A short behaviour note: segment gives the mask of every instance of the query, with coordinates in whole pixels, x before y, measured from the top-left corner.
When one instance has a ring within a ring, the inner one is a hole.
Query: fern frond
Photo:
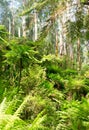
[[[0,114],[5,113],[6,105],[6,99],[5,97],[0,105]]]
[[[20,114],[23,110],[25,106],[30,99],[30,95],[28,95],[24,100],[20,106],[19,107],[14,114],[15,116],[19,116]]]
[[[8,42],[0,36],[0,40],[7,44],[8,46],[9,44],[9,42]]]
[[[27,125],[23,120],[16,116],[7,114],[1,114],[0,117],[0,130],[12,130],[10,129],[17,130],[24,130],[26,128],[27,130],[28,126]]]
[[[46,128],[42,125],[42,122],[46,119],[46,115],[43,115],[45,111],[45,110],[42,111],[37,116],[33,122],[30,127],[29,130],[37,130],[38,128],[41,128],[42,129],[42,128]],[[43,115],[43,116],[42,116]]]

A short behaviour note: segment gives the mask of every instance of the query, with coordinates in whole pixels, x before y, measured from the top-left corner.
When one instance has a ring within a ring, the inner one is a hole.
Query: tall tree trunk
[[[15,20],[14,7],[14,0],[12,2],[12,35],[14,38],[15,34]]]
[[[22,36],[25,37],[26,37],[26,16],[23,16],[22,19]]]
[[[58,43],[58,32],[56,30],[56,51],[55,49],[56,53],[55,51],[56,56],[58,56],[58,51],[59,53],[58,49],[59,51],[58,46],[59,48]]]
[[[80,48],[81,50],[80,42],[80,38],[78,38],[77,45],[77,60],[78,66],[78,70],[81,70],[81,52]]]
[[[71,42],[69,45],[69,47],[70,59],[70,66],[73,70],[73,63],[74,59],[73,50],[73,46]]]
[[[61,16],[60,21],[60,26],[59,24],[60,28],[60,32],[59,43],[60,43],[59,48],[60,52],[59,50],[60,54],[60,56],[63,56],[64,54],[64,26],[63,28],[64,24],[63,21],[64,23],[63,19],[64,21],[64,16]]]
[[[19,26],[18,28],[18,36],[20,39],[21,35],[21,31]]]
[[[12,24],[12,35],[14,38],[15,34],[15,22],[14,15],[13,13]]]
[[[22,36],[25,37],[26,37],[26,16],[23,16],[22,19]],[[26,0],[23,0],[23,8],[27,7],[26,6]]]
[[[80,0],[77,0],[78,6],[80,6]]]
[[[64,55],[63,54],[63,36],[61,31],[60,33],[60,56]]]
[[[38,37],[37,36],[37,32],[38,34],[37,29],[38,29],[37,26],[37,13],[35,9],[34,14],[34,41],[36,41]]]
[[[11,19],[9,17],[9,38],[10,40],[11,30]]]

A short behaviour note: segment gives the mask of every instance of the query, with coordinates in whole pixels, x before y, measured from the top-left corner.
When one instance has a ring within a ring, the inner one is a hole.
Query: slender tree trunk
[[[63,39],[62,32],[60,32],[60,56],[64,55],[63,54]]]
[[[26,37],[26,16],[23,16],[22,19],[22,36],[25,37]],[[27,7],[26,6],[26,0],[23,0],[23,8]]]
[[[13,14],[12,23],[12,35],[14,38],[15,34],[15,23],[14,16]]]
[[[25,37],[26,37],[26,16],[23,16],[22,19],[22,36]]]
[[[65,41],[64,43],[64,54],[66,57],[67,53],[67,46],[66,48],[67,45]]]
[[[18,36],[20,39],[21,35],[21,31],[19,26],[18,28]]]
[[[14,39],[15,33],[15,19],[14,6],[14,0],[12,0],[12,35]]]
[[[78,6],[80,6],[80,0],[77,0]]]
[[[80,38],[78,38],[77,45],[77,60],[78,66],[78,70],[81,70],[81,52],[80,48],[81,50],[80,42]]]
[[[58,26],[56,26],[57,20],[58,22],[56,10],[55,12],[55,19],[53,28],[56,28],[54,29],[55,31],[55,54],[58,58],[59,49],[57,48],[59,48],[58,43],[58,29],[57,31]]]
[[[9,38],[10,40],[11,30],[11,19],[9,17]]]
[[[56,56],[58,56],[59,49],[57,48],[59,47],[58,44],[58,32],[56,30],[56,51],[55,49],[56,53],[55,51]]]
[[[60,25],[60,31],[59,44],[60,42],[59,46],[59,50],[60,56],[63,56],[64,54],[64,27],[63,29],[64,23],[63,22],[64,18],[65,17],[61,16],[60,20],[59,24],[60,23],[59,27]]]
[[[74,55],[73,54],[73,46],[71,42],[69,45],[70,58],[70,67],[73,68]]]
[[[37,12],[35,10],[34,15],[34,41],[36,41],[38,37],[37,36],[37,32],[38,34],[37,29],[38,31],[37,24]]]

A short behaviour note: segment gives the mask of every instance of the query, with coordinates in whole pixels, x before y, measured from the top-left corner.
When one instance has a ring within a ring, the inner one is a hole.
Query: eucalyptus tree
[[[60,1],[52,1],[48,0],[44,1],[39,1],[39,0],[34,4],[33,5],[30,9],[29,9],[22,14],[26,14],[34,12],[35,9],[38,15],[38,20],[42,22],[38,23],[43,26],[41,27],[40,31],[42,31],[42,33],[41,37],[44,37],[48,35],[46,34],[51,34],[52,31],[52,34],[54,38],[55,39],[51,39],[52,41],[50,42],[55,42],[56,44],[55,43],[56,49],[56,53],[59,53],[58,52],[58,47],[57,43],[58,45],[57,38],[58,40],[57,35],[58,35],[56,27],[57,28],[58,28],[57,24],[57,20],[56,19],[59,13],[62,12],[63,8],[62,10],[63,4],[62,6],[62,1],[58,2]],[[34,34],[37,40],[37,30],[40,30],[38,29],[40,28],[37,29],[37,20],[36,17],[37,17],[35,14],[35,22],[34,20],[35,27],[34,31],[36,32]],[[56,32],[56,36],[55,34]],[[59,54],[57,54],[55,54],[57,55]],[[38,26],[39,27],[39,24]]]
[[[11,12],[9,7],[10,3],[9,2],[11,1],[7,0],[9,1],[5,0],[2,0],[4,1],[0,0],[0,23],[5,25],[9,32],[9,26],[8,28],[9,20],[10,16],[11,18]]]
[[[35,40],[37,39],[39,42],[45,38],[44,43],[46,43],[43,49],[41,49],[45,52],[48,52],[45,54],[55,53],[57,57],[58,56],[65,56],[70,58],[66,59],[66,60],[70,67],[71,67],[71,63],[72,61],[72,67],[74,63],[78,65],[76,66],[79,70],[81,69],[82,59],[82,44],[80,43],[82,43],[84,32],[83,34],[84,28],[84,16],[85,18],[84,5],[79,1],[81,0],[76,0],[74,1],[70,0],[66,1],[62,0],[57,0],[53,1],[49,0],[44,1],[42,0],[34,1],[34,0],[32,1],[28,1],[29,5],[28,8],[25,9],[22,14],[25,15],[29,15],[30,17],[30,23],[32,18],[32,22],[33,21],[29,29],[34,29],[33,34],[31,31],[30,35],[30,37],[32,33]],[[70,59],[71,62],[69,62]],[[38,36],[38,40],[37,38]],[[51,44],[48,44],[49,43]],[[54,49],[51,49],[52,48]],[[45,51],[46,50],[48,51]]]
[[[36,4],[36,1],[34,0],[32,1],[26,0],[23,2],[23,6],[24,8],[23,9],[25,10],[23,13],[24,14],[24,12],[25,12],[25,14],[27,14],[22,16],[22,20],[25,21],[23,23],[23,27],[22,27],[24,31],[23,32],[25,33],[25,37],[26,37],[26,33],[27,31],[29,36],[31,32],[32,36],[33,35],[31,39],[33,39],[33,41],[37,40],[38,35],[37,37],[38,33],[37,35],[38,28],[37,25],[38,27],[37,23],[38,24],[37,12],[35,8],[33,9],[29,12],[28,11],[29,8],[32,9],[30,8]]]
[[[80,1],[78,1],[76,0],[76,3],[73,4],[71,8],[72,10],[72,18],[70,18],[67,22],[67,40],[69,40],[70,44],[69,43],[70,47],[70,53],[71,61],[73,58],[73,66],[79,70],[81,70],[82,60],[83,55],[82,54],[82,43],[84,43],[84,41],[83,41],[85,37],[84,36],[84,18],[86,14],[85,15],[84,9],[84,5],[81,4]]]

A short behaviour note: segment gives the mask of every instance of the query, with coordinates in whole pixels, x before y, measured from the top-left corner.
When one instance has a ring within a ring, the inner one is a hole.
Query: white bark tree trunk
[[[8,19],[9,23],[9,38],[10,40],[11,30],[11,19],[10,18]]]
[[[25,37],[26,37],[26,16],[23,16],[22,19],[22,36]],[[26,0],[23,0],[23,8],[27,7],[26,6]]]
[[[13,13],[12,24],[12,35],[14,38],[15,34],[15,22],[14,15]]]
[[[26,37],[26,16],[23,16],[22,19],[22,36],[25,37]]]
[[[37,12],[35,10],[34,15],[34,41],[36,41],[38,37],[37,36],[38,32],[37,21],[38,17],[37,19]]]
[[[57,57],[59,52],[59,51],[58,47],[59,49],[58,42],[58,32],[56,30],[56,53],[55,51],[56,55]]]
[[[63,53],[63,39],[62,32],[60,32],[60,46],[59,44],[60,48],[60,54],[62,57]]]
[[[14,38],[15,34],[15,19],[14,6],[14,0],[12,0],[12,35]]]

